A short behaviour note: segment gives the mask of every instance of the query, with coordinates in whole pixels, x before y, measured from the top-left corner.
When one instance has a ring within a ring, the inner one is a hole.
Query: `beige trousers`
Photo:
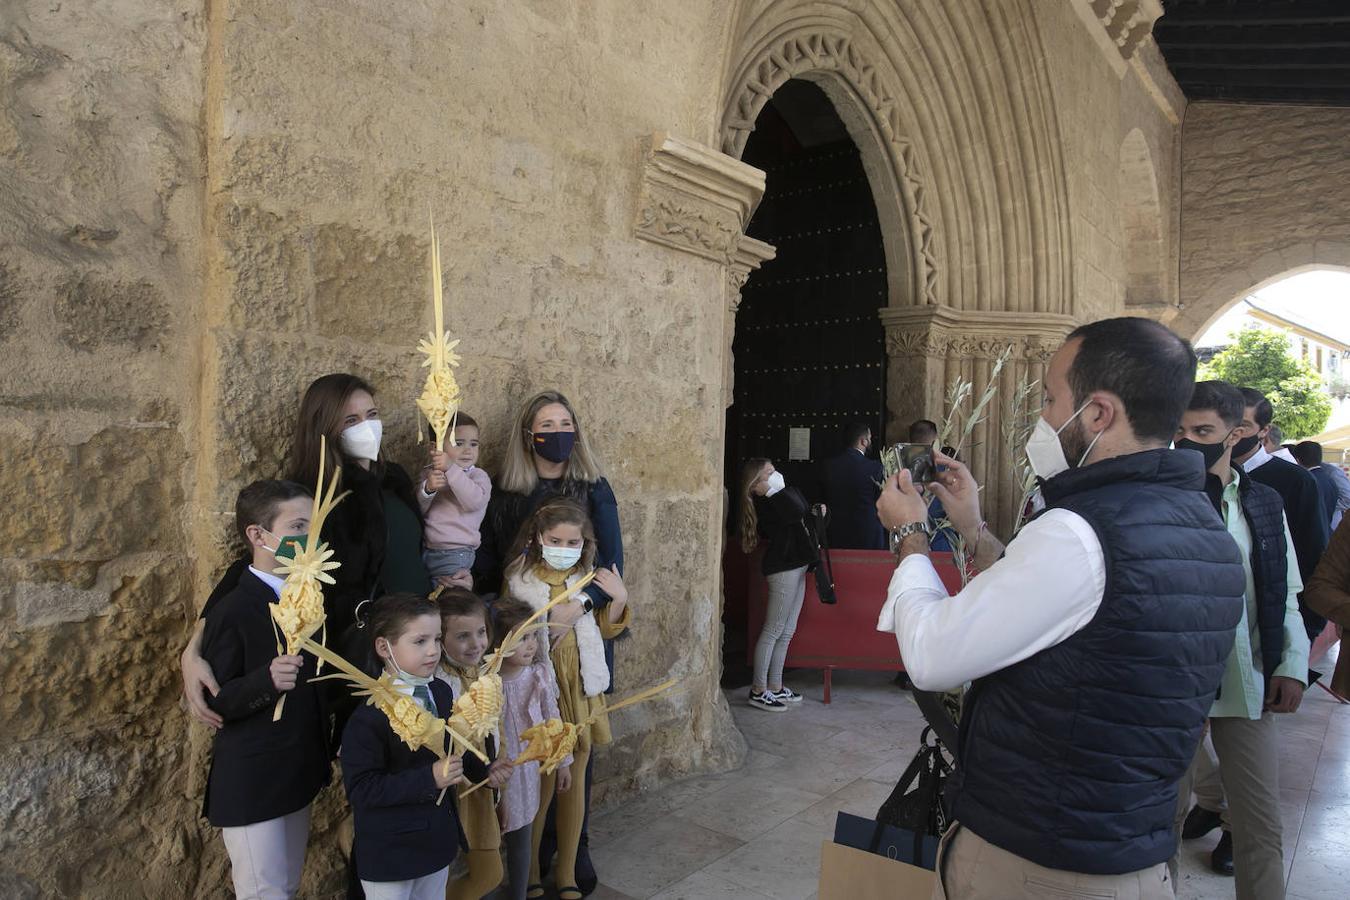
[[[1174,900],[1173,885],[1165,862],[1141,871],[1117,875],[1092,875],[1045,868],[997,847],[955,822],[943,837],[937,863],[938,878],[935,882],[932,900]]]
[[[1237,900],[1283,900],[1285,892],[1282,846],[1282,821],[1279,802],[1279,740],[1274,714],[1266,712],[1261,719],[1210,718],[1210,733],[1228,803],[1227,821],[1231,823]],[[1176,824],[1178,834],[1189,808],[1193,784],[1203,773],[1203,743],[1195,760],[1179,785]],[[1170,864],[1175,879],[1177,860],[1175,856]]]

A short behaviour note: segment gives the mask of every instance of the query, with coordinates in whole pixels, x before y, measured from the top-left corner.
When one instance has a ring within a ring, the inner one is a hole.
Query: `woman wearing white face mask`
[[[767,544],[762,563],[762,571],[768,582],[768,596],[764,624],[755,648],[753,685],[748,699],[750,705],[762,710],[776,712],[785,711],[788,703],[800,702],[802,696],[783,685],[782,676],[788,647],[794,634],[804,598],[807,572],[818,562],[819,552],[811,510],[801,492],[789,486],[768,459],[750,459],[743,467],[741,485],[741,542],[745,553],[753,552],[762,536]]]
[[[421,522],[410,476],[400,466],[382,458],[382,428],[372,386],[357,376],[343,373],[326,375],[312,382],[300,403],[287,478],[311,487],[317,483],[322,437],[326,440],[325,479],[334,471],[340,473],[339,491],[350,491],[326,520],[321,537],[333,550],[342,567],[331,573],[337,583],[325,587],[324,597],[327,614],[327,632],[340,653],[343,646],[342,636],[354,622],[356,606],[376,593],[428,593],[431,584],[421,557]],[[215,728],[220,724],[202,699],[205,691],[215,692],[214,676],[199,653],[200,627],[186,648],[181,662],[189,708],[198,719]],[[216,599],[232,589],[245,565],[237,562],[226,572],[208,600],[203,615]],[[365,654],[351,658],[360,663]]]

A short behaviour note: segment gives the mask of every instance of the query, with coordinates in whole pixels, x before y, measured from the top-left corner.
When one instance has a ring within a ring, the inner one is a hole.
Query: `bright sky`
[[[1319,270],[1294,275],[1251,295],[1267,310],[1284,314],[1312,329],[1350,342],[1350,272]],[[1197,348],[1230,343],[1231,333],[1243,325],[1245,304],[1239,303],[1222,316],[1196,343]]]

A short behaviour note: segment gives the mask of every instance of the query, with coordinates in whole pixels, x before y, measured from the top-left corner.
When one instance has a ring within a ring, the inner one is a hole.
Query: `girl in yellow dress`
[[[598,713],[594,721],[579,733],[571,772],[584,773],[593,746],[609,744],[613,740],[605,710],[605,693],[611,684],[603,643],[620,635],[631,623],[627,591],[616,568],[596,570],[595,583],[613,599],[603,610],[592,609],[585,593],[553,609],[548,615],[551,648],[550,661],[558,688],[558,703],[562,719],[575,725]],[[555,497],[542,504],[520,530],[506,575],[504,594],[538,610],[592,570],[597,542],[584,506],[569,498]],[[576,887],[575,864],[586,807],[586,790],[579,777],[570,791],[556,795],[556,817],[558,850],[555,880],[559,900],[581,900],[582,892]],[[542,801],[533,826],[530,897],[542,896],[538,857],[548,805]],[[542,779],[540,799],[552,796],[556,786],[553,774]]]

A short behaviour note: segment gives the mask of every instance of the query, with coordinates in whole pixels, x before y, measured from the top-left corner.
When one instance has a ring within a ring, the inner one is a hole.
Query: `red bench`
[[[876,624],[897,560],[887,551],[831,550],[838,604],[821,604],[816,593],[814,575],[808,572],[806,595],[794,638],[789,647],[785,666],[796,668],[817,668],[823,670],[825,704],[831,701],[832,672],[835,668],[889,671],[904,671],[894,634],[876,631]],[[768,584],[760,573],[760,554],[745,555],[737,547],[729,545],[724,563],[727,612],[732,617],[743,608],[747,627],[747,658],[751,660],[764,618]],[[949,553],[933,553],[933,561],[944,583],[952,594],[959,590],[960,580]]]

